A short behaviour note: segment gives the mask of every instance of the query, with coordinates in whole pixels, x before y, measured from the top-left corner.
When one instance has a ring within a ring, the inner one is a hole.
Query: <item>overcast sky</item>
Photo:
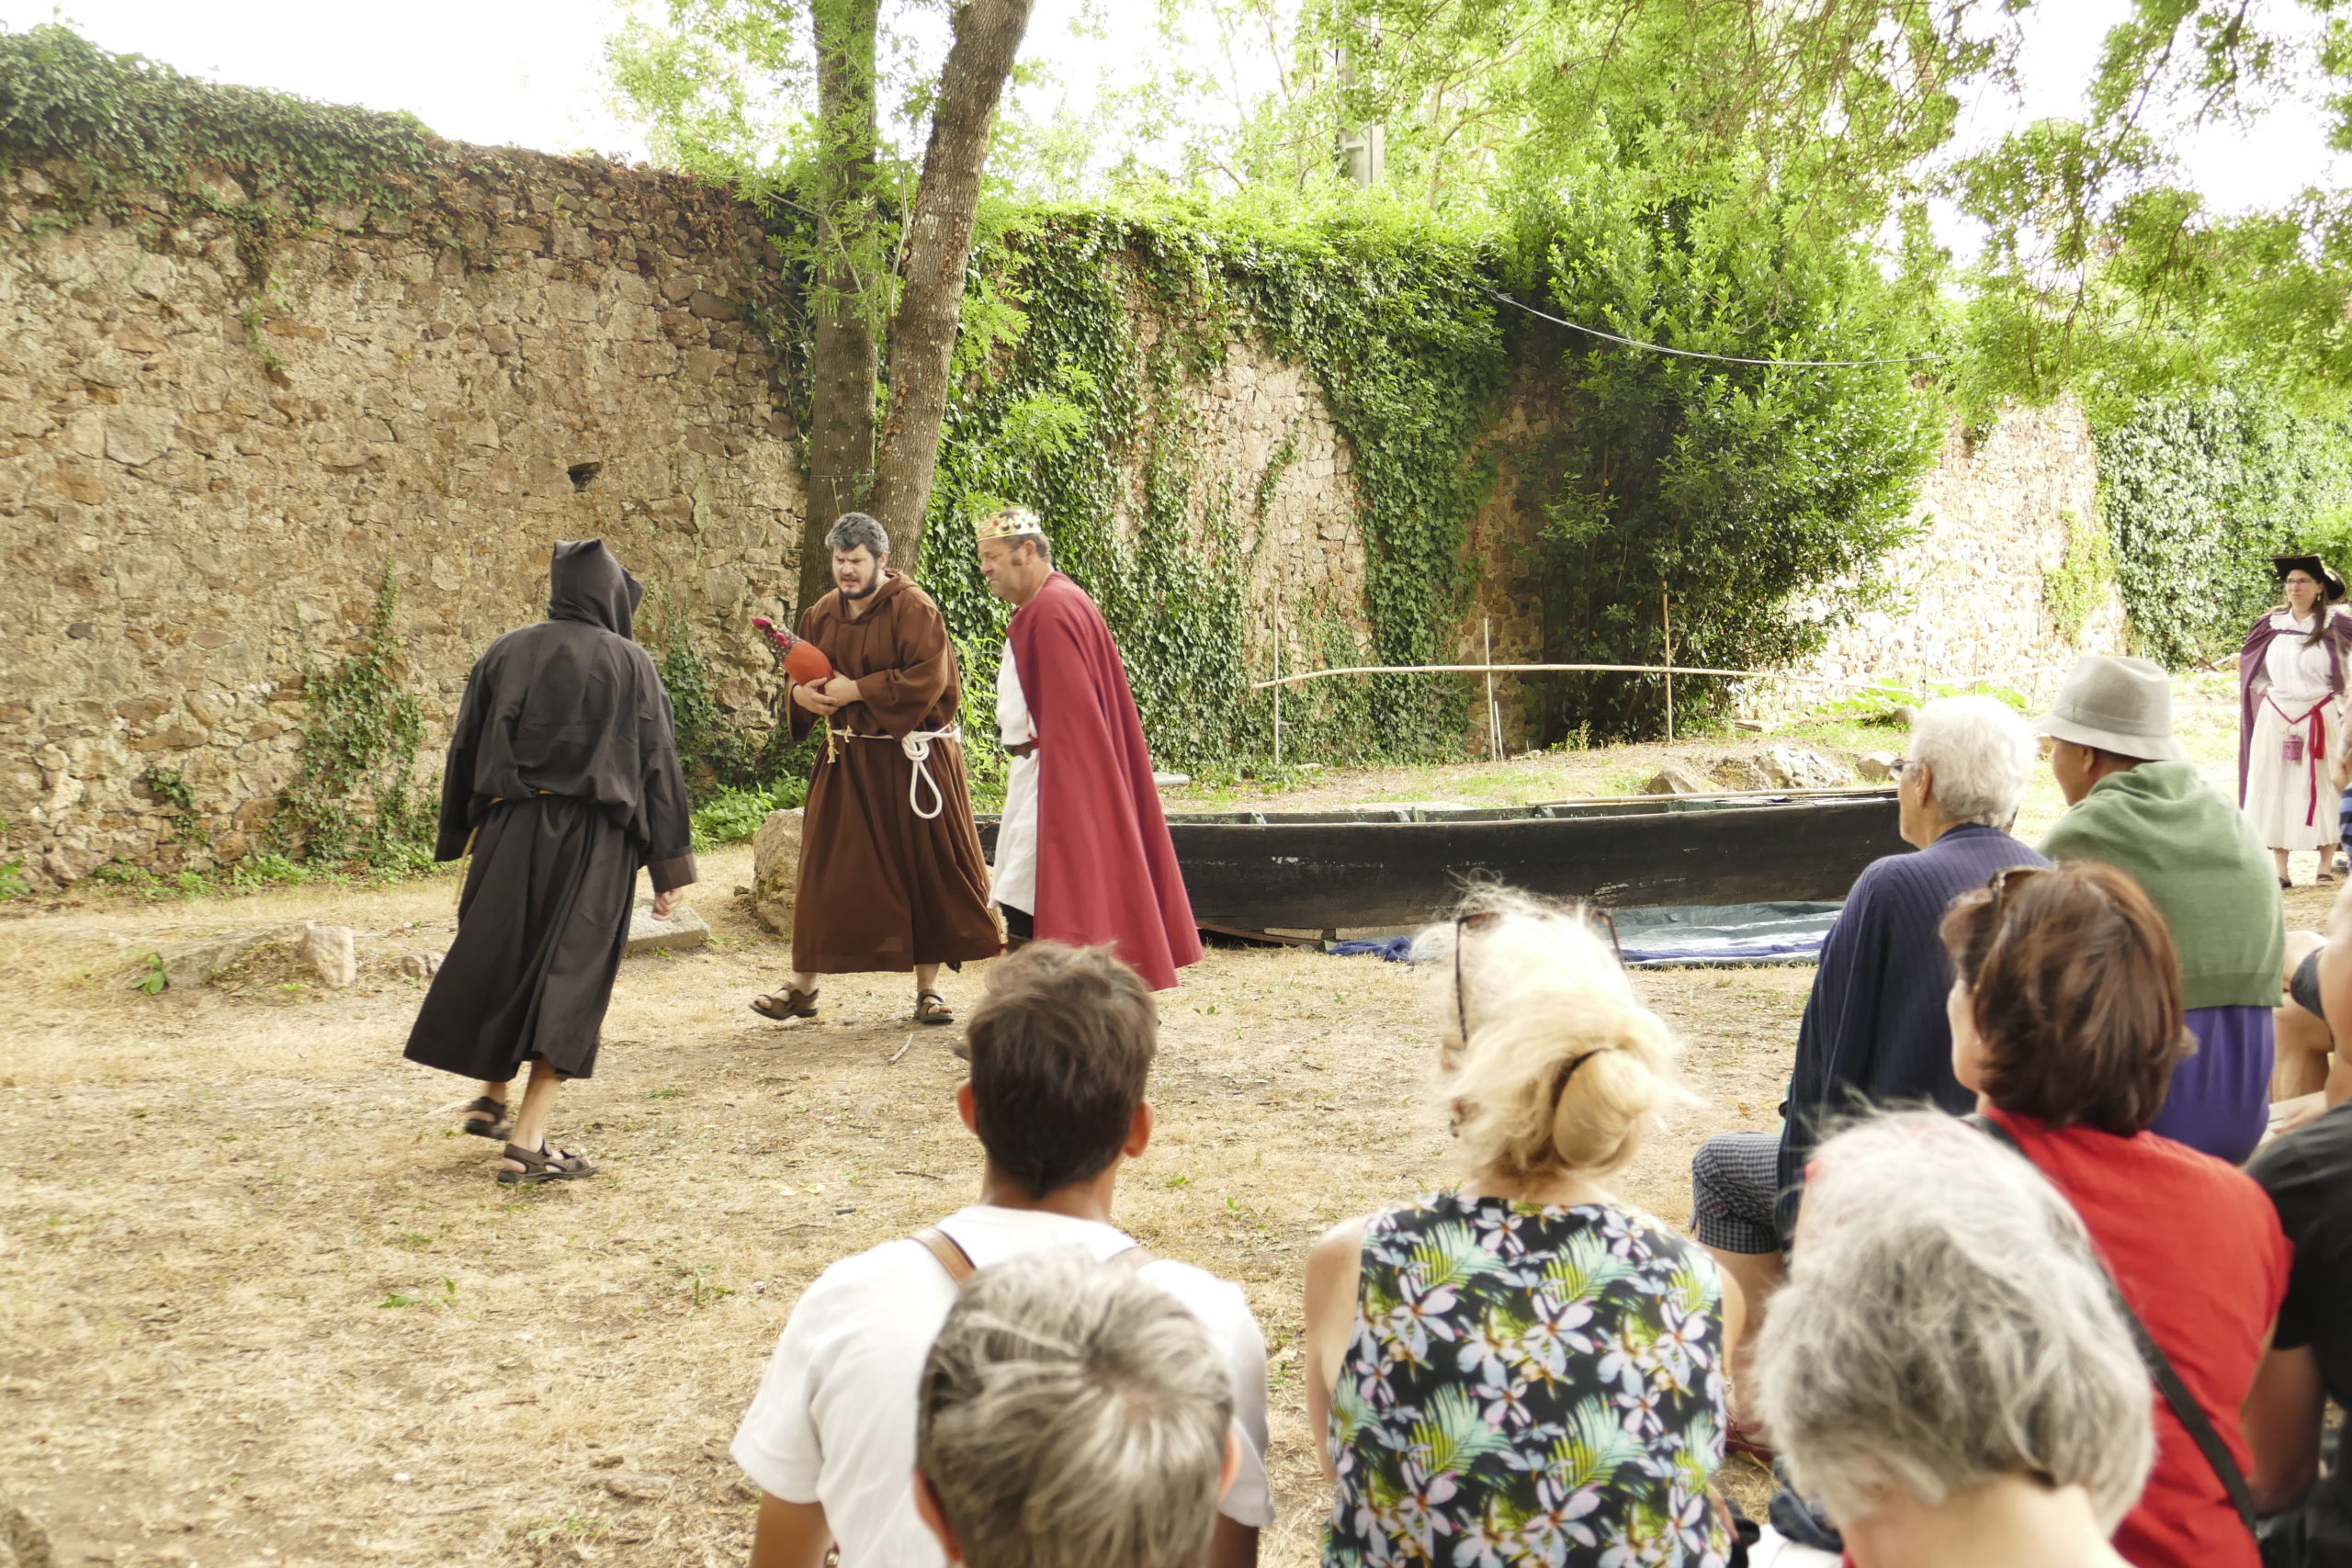
[[[0,22],[14,29],[62,18],[109,50],[150,55],[195,74],[383,109],[409,109],[439,134],[476,142],[645,155],[641,135],[610,109],[603,70],[602,45],[620,17],[616,0],[400,0],[400,4],[323,5],[309,0],[0,0]],[[1970,142],[1989,140],[2017,119],[2075,113],[2105,29],[2128,11],[2130,0],[2042,0],[2030,17],[2025,104],[1990,97],[1971,107],[1963,134]],[[2183,150],[2196,184],[2225,209],[2276,204],[2324,175],[2332,163],[2313,116],[2290,111],[2270,117],[2253,135],[2211,131]],[[1101,0],[1107,39],[1072,33],[1083,0],[1039,0],[1023,59],[1049,63],[1066,90],[1083,102],[1097,79],[1141,69],[1156,50],[1144,5]]]

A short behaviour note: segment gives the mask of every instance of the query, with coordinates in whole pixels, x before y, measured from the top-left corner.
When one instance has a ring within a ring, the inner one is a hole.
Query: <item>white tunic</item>
[[[1034,915],[1035,900],[1038,799],[1036,755],[1012,756],[1006,797],[996,840],[991,897],[997,905]],[[1005,644],[997,681],[997,715],[1001,742],[1008,747],[1034,742],[1035,734],[1019,679],[1010,639]]]
[[[2329,697],[2330,657],[2324,642],[2313,647],[2305,640],[2313,625],[2309,619],[2298,621],[2284,610],[2274,613],[2269,620],[2277,630],[2265,653],[2265,672],[2270,683],[2267,695],[2292,717],[2305,713],[2314,704]]]
[[[2249,747],[2245,811],[2266,845],[2278,850],[2330,849],[2339,838],[2338,795],[2331,778],[2331,759],[2344,753],[2344,705],[2332,701],[2328,688],[2329,657],[2325,644],[2314,647],[2304,642],[2312,622],[2298,621],[2283,609],[2273,614],[2270,624],[2278,630],[2265,652],[2264,673],[2268,686],[2256,700]],[[2310,753],[2311,728],[2304,720],[2312,708],[2323,707],[2327,755],[2314,760]],[[2303,742],[2303,759],[2290,764],[2283,755],[2290,734]]]

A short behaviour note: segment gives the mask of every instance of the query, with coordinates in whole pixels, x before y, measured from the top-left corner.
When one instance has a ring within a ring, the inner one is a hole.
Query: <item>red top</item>
[[[2120,1290],[2246,1472],[2253,1463],[2238,1419],[2286,1290],[2293,1250],[2266,1194],[2251,1178],[2221,1161],[2152,1133],[2123,1138],[2078,1125],[2052,1131],[2032,1118],[1994,1111],[2079,1214]],[[2137,1568],[2258,1568],[2260,1553],[2208,1461],[2152,1386],[2159,1451],[2143,1497],[2112,1538],[2117,1551]]]
[[[1177,969],[1201,958],[1201,945],[1160,805],[1148,750],[1119,653],[1100,611],[1077,583],[1057,570],[1011,620],[1009,637],[1020,687],[1037,737],[1038,794],[1037,889],[1034,915],[1035,938],[1084,945],[1115,942],[1117,953],[1156,990],[1174,987]]]

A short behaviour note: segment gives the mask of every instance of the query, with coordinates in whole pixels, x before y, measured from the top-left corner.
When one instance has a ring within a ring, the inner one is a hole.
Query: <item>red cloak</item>
[[[1038,794],[1037,892],[1033,914],[1036,938],[1080,945],[1116,942],[1116,953],[1157,990],[1176,987],[1176,969],[1198,961],[1202,949],[1153,777],[1149,753],[1120,656],[1098,607],[1074,581],[1057,570],[1012,619],[1008,634],[1016,673],[1037,737]]]

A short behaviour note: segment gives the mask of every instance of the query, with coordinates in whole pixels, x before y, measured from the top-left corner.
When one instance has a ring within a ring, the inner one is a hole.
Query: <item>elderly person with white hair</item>
[[[919,1389],[915,1504],[950,1563],[979,1568],[1198,1568],[1208,1551],[1221,1497],[1241,1457],[1230,1426],[1235,1403],[1222,1358],[1204,1327],[1182,1303],[1127,1267],[1074,1247],[1031,1254],[974,1272],[932,1347]]]
[[[1792,1484],[1828,1513],[1857,1568],[2119,1568],[2124,1561],[2108,1540],[2139,1498],[2155,1451],[2149,1378],[2083,1227],[2065,1198],[2027,1163],[1974,1131],[1929,1112],[1881,1118],[1830,1138],[1815,1157],[1790,1276],[1758,1337],[1758,1393]]]
[[[1882,1107],[1926,1103],[1957,1113],[1972,1109],[1975,1098],[1953,1077],[1945,1001],[1953,976],[1937,928],[1950,902],[2004,867],[2048,863],[2008,830],[2036,762],[2038,744],[2023,718],[1989,697],[1962,696],[1930,702],[1921,711],[1898,773],[1901,834],[1916,852],[1881,859],[1863,870],[1826,938],[1802,1022],[1781,1132],[1725,1134],[1706,1141],[1692,1161],[1693,1231],[1757,1307],[1778,1287],[1804,1166],[1826,1122],[1865,1102]],[[1735,1448],[1760,1450],[1765,1441],[1736,1420],[1732,1438]],[[1746,1346],[1734,1346],[1735,1413],[1747,1415],[1738,1390]]]

